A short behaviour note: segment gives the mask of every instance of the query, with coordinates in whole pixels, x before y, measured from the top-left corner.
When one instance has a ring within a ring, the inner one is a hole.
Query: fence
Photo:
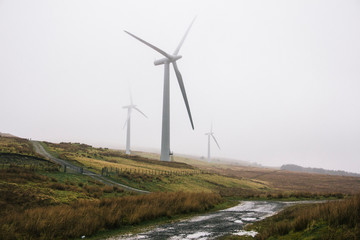
[[[213,174],[213,173],[209,171],[197,170],[165,170],[151,169],[131,168],[111,168],[105,167],[101,169],[101,175],[103,176],[120,175],[127,174],[148,175],[154,175],[152,176],[162,175],[171,176],[169,175],[180,176],[189,176],[199,174]]]
[[[101,176],[120,176],[126,174],[134,175],[171,176],[190,176],[200,174],[214,174],[213,172],[201,170],[164,170],[152,169],[130,168],[111,168],[105,167],[101,169]],[[0,167],[3,169],[11,167],[19,167],[33,171],[51,171],[73,173],[83,173],[84,169],[80,167],[76,168],[65,165],[60,166],[49,163],[45,164],[46,163],[38,163],[40,164],[34,163],[29,164],[21,163],[15,163],[1,162]]]

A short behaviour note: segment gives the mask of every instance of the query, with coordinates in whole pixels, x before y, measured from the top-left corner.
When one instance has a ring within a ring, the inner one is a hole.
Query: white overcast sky
[[[98,1],[90,0],[38,1],[0,0],[0,131],[23,137],[54,142],[66,141],[87,143],[92,145],[124,149],[126,132],[123,128],[127,111],[121,107],[129,103],[129,88],[133,94],[134,101],[143,112],[148,115],[148,119],[134,112],[132,119],[132,149],[160,149],[163,78],[163,66],[154,66],[153,61],[163,56],[122,32],[127,30],[168,52],[173,52],[193,18],[197,18],[180,52],[183,57],[177,64],[183,76],[196,130],[192,130],[174,73],[171,68],[171,150],[177,153],[205,156],[207,149],[207,133],[212,122],[221,151],[212,143],[212,156],[237,159],[273,166],[290,163],[306,166],[360,172],[360,0],[249,1],[229,0],[177,1],[161,0]]]

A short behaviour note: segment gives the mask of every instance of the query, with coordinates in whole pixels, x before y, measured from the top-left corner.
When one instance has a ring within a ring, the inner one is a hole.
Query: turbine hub
[[[171,58],[165,58],[159,59],[154,61],[154,65],[161,65],[166,63],[175,62],[181,58],[183,57],[180,55],[171,55]]]

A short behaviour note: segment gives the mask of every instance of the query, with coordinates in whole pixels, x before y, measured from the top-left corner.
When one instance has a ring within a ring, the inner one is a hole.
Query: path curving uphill
[[[129,191],[140,193],[149,193],[151,192],[139,189],[138,189],[122,184],[116,182],[106,178],[103,176],[94,172],[78,167],[67,161],[53,156],[48,152],[47,152],[41,144],[37,141],[31,141],[34,147],[34,150],[39,154],[50,160],[63,166],[66,166],[66,168],[71,169],[76,172],[84,174],[89,176],[107,185],[116,186]]]

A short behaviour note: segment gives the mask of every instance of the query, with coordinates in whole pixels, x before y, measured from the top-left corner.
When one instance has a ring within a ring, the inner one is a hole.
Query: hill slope
[[[332,175],[345,176],[349,176],[360,177],[360,174],[354,173],[338,170],[328,170],[321,168],[311,168],[309,167],[307,168],[292,164],[281,165],[281,169],[284,170],[299,172],[315,173]]]
[[[181,162],[164,162],[157,160],[136,155],[125,155],[124,152],[102,148],[94,148],[86,144],[72,143],[64,143],[56,144],[48,142],[44,144],[48,151],[61,158],[69,161],[77,165],[106,176],[115,181],[137,188],[150,191],[188,191],[197,192],[201,191],[208,192],[220,192],[221,189],[239,187],[246,189],[259,191],[268,190],[266,182],[256,182],[246,179],[242,179],[221,175],[207,171],[202,170],[189,164]]]

